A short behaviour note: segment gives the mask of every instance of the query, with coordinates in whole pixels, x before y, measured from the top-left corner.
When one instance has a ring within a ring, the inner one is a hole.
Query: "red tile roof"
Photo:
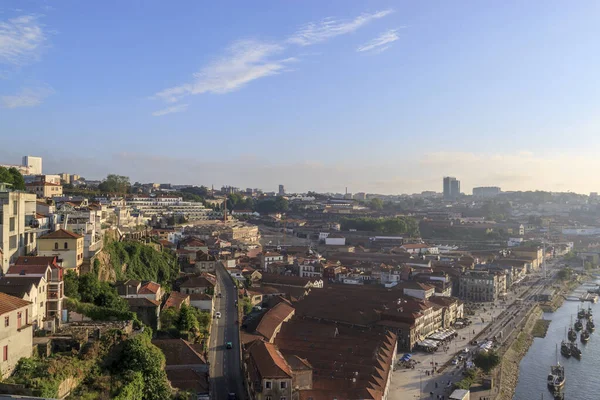
[[[178,292],[173,291],[169,295],[165,303],[164,308],[174,307],[178,309],[179,309],[184,302],[189,298],[189,295]]]
[[[19,298],[11,296],[7,294],[0,292],[0,316],[8,313],[14,311],[32,304],[31,302],[23,300]]]
[[[38,240],[41,239],[77,239],[82,238],[84,237],[80,235],[63,229],[59,229],[59,230],[49,233],[38,238]]]
[[[156,339],[151,342],[161,349],[165,355],[166,362],[166,366],[181,365],[202,365],[206,364],[205,358],[192,347],[190,343],[182,339]]]
[[[158,284],[154,282],[150,281],[143,284],[140,288],[138,292],[138,294],[157,294],[161,288],[162,287]]]
[[[255,341],[250,346],[249,351],[250,357],[261,379],[270,378],[291,378],[292,374],[289,366],[275,345],[261,341]]]
[[[261,320],[256,329],[256,331],[265,337],[269,341],[271,341],[283,322],[291,317],[295,312],[294,308],[284,302],[281,302],[269,310],[262,316]]]

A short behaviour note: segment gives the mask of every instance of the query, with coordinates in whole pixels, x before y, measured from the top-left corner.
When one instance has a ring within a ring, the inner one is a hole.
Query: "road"
[[[550,279],[544,280],[541,272],[530,274],[528,282],[517,288],[509,294],[505,304],[486,304],[485,311],[478,309],[476,315],[471,317],[473,324],[465,328],[457,329],[459,336],[450,343],[448,352],[441,350],[431,354],[417,352],[413,354],[413,359],[418,362],[415,370],[400,368],[394,370],[389,398],[393,400],[401,400],[419,398],[432,398],[428,395],[431,391],[435,395],[449,395],[451,384],[463,378],[460,365],[455,366],[451,365],[442,372],[432,375],[426,375],[425,370],[431,370],[431,362],[435,362],[441,365],[454,358],[460,349],[469,348],[470,356],[477,347],[469,343],[472,338],[473,331],[477,334],[484,332],[478,337],[479,342],[486,337],[492,338],[495,334],[499,337],[501,331],[503,337],[500,341],[505,341],[512,332],[519,330],[529,310],[536,303],[531,296],[540,293],[544,288],[545,284],[551,283]],[[485,391],[471,397],[476,399],[477,396],[494,397],[494,392]],[[549,276],[553,275],[554,263],[549,263]],[[514,300],[521,298],[519,302]],[[483,317],[485,322],[480,321]]]
[[[227,272],[221,266],[217,266],[217,287],[214,304],[215,312],[221,312],[222,318],[213,318],[209,352],[212,400],[228,400],[228,393],[236,393],[238,400],[245,400],[243,381],[240,363],[239,329],[235,322],[238,318],[236,305],[237,291]],[[232,349],[226,349],[226,342],[232,342]],[[217,295],[219,291],[222,295],[221,299]]]

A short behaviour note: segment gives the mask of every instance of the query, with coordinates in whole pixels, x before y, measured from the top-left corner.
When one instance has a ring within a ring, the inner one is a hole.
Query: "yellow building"
[[[531,262],[533,270],[537,270],[542,264],[544,258],[543,251],[542,247],[516,247],[511,249],[511,252],[514,258],[518,258],[527,260]]]
[[[38,238],[38,256],[58,256],[60,262],[62,260],[61,266],[67,270],[75,270],[79,275],[79,269],[83,262],[84,254],[84,237],[69,231],[62,229],[56,231],[45,235]]]
[[[39,198],[49,198],[57,196],[62,196],[63,192],[62,185],[48,182],[34,182],[26,184],[26,189],[28,192],[36,194]]]

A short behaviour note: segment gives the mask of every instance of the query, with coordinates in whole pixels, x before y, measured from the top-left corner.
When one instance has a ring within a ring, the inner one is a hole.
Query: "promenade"
[[[484,307],[477,310],[474,315],[468,317],[472,322],[469,326],[457,329],[458,336],[447,344],[447,351],[441,346],[436,352],[430,353],[422,351],[412,352],[412,359],[416,361],[415,369],[408,369],[398,365],[393,374],[389,396],[389,400],[428,399],[435,399],[443,395],[446,400],[452,389],[452,384],[462,379],[462,362],[455,365],[450,365],[440,373],[431,373],[433,368],[432,363],[437,363],[439,368],[454,358],[467,347],[470,351],[465,355],[469,361],[476,346],[470,345],[470,341],[489,325],[491,321],[496,321],[502,312],[508,309],[512,313],[516,310],[525,312],[527,305],[515,305],[515,300],[531,287],[523,286],[518,288],[516,293],[510,292],[507,297],[505,305],[497,301],[495,305],[491,303],[485,303]],[[477,399],[481,396],[491,397],[495,393],[488,391],[473,394],[471,399]],[[490,339],[501,327],[494,324],[490,333]],[[504,325],[504,315],[498,322]],[[486,336],[484,332],[478,340],[483,340]]]

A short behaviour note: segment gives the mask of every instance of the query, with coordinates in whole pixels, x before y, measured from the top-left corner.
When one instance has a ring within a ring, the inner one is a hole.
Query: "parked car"
[[[226,348],[228,349],[232,349],[232,342],[227,342],[226,344]]]
[[[216,318],[221,318],[221,313],[220,312],[216,312],[215,315]]]
[[[228,400],[236,400],[237,398],[236,394],[234,393],[229,393],[228,396]]]

